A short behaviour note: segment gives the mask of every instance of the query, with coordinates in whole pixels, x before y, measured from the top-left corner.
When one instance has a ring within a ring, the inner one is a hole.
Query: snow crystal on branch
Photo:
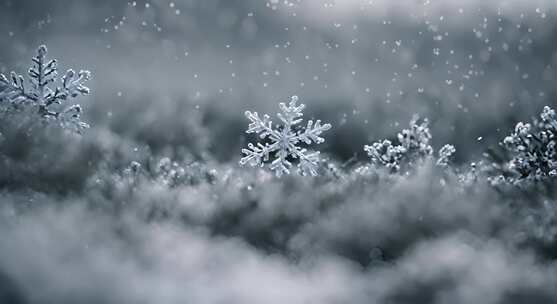
[[[398,145],[394,146],[390,140],[386,140],[376,142],[371,145],[367,145],[363,148],[368,154],[371,158],[372,163],[378,165],[383,166],[393,171],[400,171],[400,166],[401,160],[406,152],[406,151],[402,146]]]
[[[448,144],[446,144],[439,150],[438,154],[438,158],[436,164],[441,167],[447,167],[449,163],[450,159],[454,154],[456,152],[456,148],[452,145]]]
[[[256,144],[249,143],[247,149],[243,149],[242,152],[245,156],[240,161],[240,165],[263,166],[272,156],[274,159],[268,167],[279,177],[285,174],[290,174],[290,170],[293,165],[291,161],[298,159],[299,161],[297,166],[299,174],[316,176],[318,165],[320,161],[320,152],[316,151],[311,152],[306,149],[299,146],[302,142],[307,145],[314,144],[320,144],[325,141],[320,135],[331,128],[331,124],[321,124],[321,120],[309,120],[305,127],[300,128],[298,125],[302,122],[303,111],[305,107],[304,103],[297,106],[298,96],[292,96],[289,104],[281,103],[279,105],[281,112],[276,115],[283,124],[274,128],[270,116],[265,114],[262,118],[257,112],[246,111],[245,115],[251,122],[246,133],[251,134],[251,133],[258,134],[261,140],[269,140],[264,143],[260,142]]]
[[[24,77],[12,71],[9,78],[0,73],[0,105],[5,106],[11,106],[12,109],[22,109],[26,107],[31,107],[43,118],[49,121],[55,121],[59,123],[61,127],[72,130],[79,133],[84,129],[89,127],[87,124],[81,121],[81,114],[82,110],[79,105],[71,105],[67,107],[62,107],[62,104],[81,95],[88,95],[90,91],[84,84],[90,77],[90,72],[83,70],[77,73],[73,70],[69,70],[61,77],[60,86],[51,87],[58,79],[57,60],[47,60],[47,47],[43,45],[38,48],[36,56],[32,58],[33,65],[28,72],[28,81],[26,82]]]
[[[432,155],[433,149],[430,144],[430,141],[432,137],[429,127],[429,120],[426,118],[420,121],[419,115],[414,115],[409,125],[411,128],[402,130],[397,136],[398,139],[401,145],[410,159],[424,157]]]
[[[419,120],[421,119],[415,114],[410,122],[409,129],[405,129],[398,133],[397,137],[399,144],[395,145],[389,140],[378,141],[370,145],[366,145],[364,148],[374,165],[387,168],[392,172],[399,172],[403,166],[406,169],[411,167],[417,162],[422,161],[433,156],[433,149],[430,143],[432,137],[429,128],[429,123],[428,119]],[[436,162],[438,166],[446,167],[450,159],[457,150],[451,145],[446,145],[439,150],[439,157]]]
[[[504,139],[501,145],[504,149],[509,160],[501,167],[501,175],[491,179],[493,185],[508,182],[512,184],[519,184],[526,182],[547,181],[557,176],[557,152],[556,148],[557,124],[557,117],[554,110],[546,105],[540,115],[541,120],[534,119],[532,123],[527,123],[521,122],[517,123],[512,133]]]

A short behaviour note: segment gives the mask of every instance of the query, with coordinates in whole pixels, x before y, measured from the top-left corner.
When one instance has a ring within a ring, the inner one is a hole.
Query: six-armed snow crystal
[[[245,115],[251,122],[246,133],[252,133],[259,134],[260,139],[267,139],[271,142],[253,144],[249,142],[248,149],[241,150],[245,156],[240,161],[240,165],[264,166],[265,162],[271,158],[271,154],[274,154],[274,159],[268,167],[279,177],[285,174],[290,174],[290,170],[292,166],[291,159],[299,159],[298,168],[298,172],[302,175],[308,175],[316,176],[318,165],[320,160],[318,151],[309,151],[305,148],[298,146],[298,144],[303,143],[309,145],[313,143],[320,144],[325,141],[320,135],[331,128],[330,124],[321,124],[321,120],[309,120],[304,128],[296,128],[302,121],[303,112],[305,105],[303,104],[297,105],[298,97],[293,95],[289,104],[281,103],[279,105],[281,112],[276,115],[282,122],[281,126],[274,128],[269,116],[265,114],[262,119],[257,112],[246,111]]]

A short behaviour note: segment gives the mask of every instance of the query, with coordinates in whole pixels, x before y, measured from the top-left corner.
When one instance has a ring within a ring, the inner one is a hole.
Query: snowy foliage
[[[557,126],[557,118],[554,110],[547,106],[543,110],[539,119],[533,119],[532,123],[527,123],[521,122],[517,123],[511,135],[507,136],[501,144],[505,152],[509,159],[499,167],[501,174],[491,179],[492,184],[498,185],[504,183],[516,185],[533,182],[544,181],[548,181],[557,176],[557,157],[556,146]]]
[[[458,183],[465,188],[474,188],[477,184],[478,180],[483,176],[483,169],[486,167],[483,162],[475,163],[477,162],[471,162],[469,166],[462,168],[458,175],[457,174]]]
[[[152,174],[153,178],[162,184],[170,188],[186,185],[194,185],[203,182],[210,182],[214,180],[216,173],[215,169],[210,169],[205,165],[197,162],[193,162],[185,164],[174,161],[167,157],[162,157],[155,167]]]
[[[210,168],[205,164],[196,161],[186,163],[173,160],[167,157],[163,157],[159,159],[153,159],[144,166],[140,163],[136,161],[132,161],[121,173],[117,174],[115,178],[118,184],[133,188],[137,187],[141,182],[150,183],[170,189],[186,186],[190,186],[197,185],[201,183],[212,183],[216,178],[216,170]]]
[[[448,166],[450,159],[456,151],[456,149],[453,145],[447,144],[446,144],[439,150],[438,154],[438,158],[436,164],[439,166],[444,167]]]
[[[429,123],[428,119],[420,120],[419,116],[414,115],[410,123],[409,129],[403,129],[397,136],[398,142],[397,146],[389,140],[384,140],[376,142],[370,145],[366,145],[364,149],[370,157],[373,164],[379,167],[384,167],[388,169],[392,172],[397,172],[403,169],[405,170],[413,167],[415,164],[433,156],[433,149],[430,143],[432,136],[429,129]],[[446,145],[440,149],[437,164],[443,167],[447,166],[449,159],[457,150],[451,145]]]
[[[429,122],[427,118],[420,121],[419,115],[414,115],[409,125],[411,128],[402,130],[402,132],[397,135],[397,137],[406,154],[410,159],[423,157],[431,155],[433,153],[433,149],[430,144],[430,141],[432,137],[430,131],[429,126]]]
[[[406,152],[402,146],[398,145],[394,146],[390,140],[384,140],[373,143],[371,146],[365,146],[364,149],[368,154],[374,164],[383,166],[393,171],[398,171],[400,168],[400,164],[401,160]]]
[[[274,159],[268,167],[279,177],[285,174],[290,174],[293,159],[300,160],[297,166],[299,174],[316,176],[320,159],[318,151],[309,151],[305,148],[298,146],[302,143],[308,145],[313,144],[320,144],[325,141],[320,135],[331,128],[331,124],[321,124],[321,120],[309,120],[304,128],[296,128],[302,121],[303,111],[305,107],[304,103],[297,106],[298,96],[292,96],[289,104],[281,103],[279,105],[281,112],[277,116],[282,122],[281,126],[274,128],[269,116],[265,114],[262,119],[257,112],[246,111],[245,115],[251,122],[246,133],[254,133],[259,135],[260,139],[269,141],[264,143],[259,142],[255,145],[249,142],[248,149],[241,150],[245,156],[240,161],[241,165],[263,166],[272,156]]]
[[[32,58],[33,65],[28,72],[28,81],[21,75],[12,71],[9,78],[0,73],[0,105],[6,110],[19,110],[30,109],[48,121],[55,121],[62,127],[79,133],[84,129],[89,127],[87,124],[81,121],[81,106],[76,104],[68,106],[61,105],[81,95],[87,95],[91,91],[84,84],[90,77],[90,72],[82,70],[78,73],[70,69],[61,77],[60,86],[52,87],[50,86],[57,81],[57,60],[47,60],[47,47],[43,45],[38,48],[36,56]]]

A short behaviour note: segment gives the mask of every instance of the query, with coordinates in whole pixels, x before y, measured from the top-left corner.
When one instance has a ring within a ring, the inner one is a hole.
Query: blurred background
[[[554,184],[537,183],[531,190],[490,187],[481,167],[463,166],[464,171],[442,170],[424,164],[412,174],[395,174],[358,168],[358,162],[370,162],[362,147],[376,140],[395,137],[415,114],[429,118],[435,150],[448,143],[457,146],[456,165],[479,160],[488,147],[495,147],[512,129],[515,123],[538,115],[546,104],[557,108],[557,0],[162,0],[142,1],[94,0],[0,0],[0,73],[26,72],[39,45],[47,44],[50,58],[59,59],[60,69],[91,69],[90,96],[74,99],[84,107],[84,120],[92,126],[80,137],[65,135],[62,130],[28,122],[34,115],[5,116],[0,125],[0,303],[396,303],[483,303],[492,304],[557,303],[557,204]],[[362,170],[334,170],[334,165],[319,178],[305,178],[294,175],[277,179],[264,170],[235,170],[247,141],[245,110],[272,114],[295,93],[306,106],[305,116],[334,124],[321,148],[332,165],[344,162]]]
[[[151,1],[67,0],[0,0],[0,71],[25,73],[38,44],[47,44],[51,58],[58,58],[61,68],[90,69],[94,77],[90,84],[92,95],[79,101],[85,107],[85,120],[93,126],[92,134],[109,133],[116,137],[173,157],[185,151],[222,161],[237,161],[246,140],[243,133],[247,126],[244,110],[275,114],[278,103],[295,94],[307,105],[306,115],[332,123],[334,128],[326,134],[325,152],[341,161],[366,158],[362,145],[393,135],[407,125],[414,112],[430,119],[434,146],[450,143],[457,147],[457,162],[478,159],[487,146],[498,144],[518,120],[526,120],[540,112],[544,105],[556,105],[557,24],[555,20],[556,1],[402,0],[297,0],[155,0]]]

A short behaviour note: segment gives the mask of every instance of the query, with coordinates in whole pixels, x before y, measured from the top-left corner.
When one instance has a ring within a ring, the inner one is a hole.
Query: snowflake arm
[[[55,82],[57,75],[57,64],[56,60],[46,60],[47,48],[43,45],[37,49],[37,56],[32,58],[33,66],[29,69],[28,74],[32,88],[31,96],[33,101],[37,102],[41,106],[48,106],[46,100],[55,93],[47,86],[51,83]]]
[[[70,130],[76,133],[81,134],[84,129],[88,129],[90,127],[86,122],[81,121],[81,117],[82,109],[80,105],[73,105],[66,109],[62,112],[58,113],[58,119],[62,128]]]
[[[14,87],[13,87],[11,82],[7,79],[5,75],[1,74],[0,75],[0,102],[6,101],[10,101],[12,97],[15,92]]]
[[[263,165],[263,163],[269,160],[270,153],[275,152],[278,148],[278,143],[270,145],[262,145],[260,142],[256,145],[249,143],[248,145],[248,149],[242,149],[242,153],[247,155],[241,159],[240,162],[241,165],[251,164],[253,166]]]
[[[284,124],[285,129],[289,129],[290,127],[299,123],[303,120],[301,118],[303,115],[302,111],[306,108],[304,104],[298,105],[296,104],[298,100],[298,96],[292,96],[290,102],[288,106],[284,103],[279,103],[279,107],[282,113],[277,114],[278,117]]]
[[[71,69],[66,72],[62,79],[63,86],[61,90],[63,92],[59,95],[59,99],[65,100],[70,97],[74,98],[80,95],[87,95],[90,93],[90,89],[83,84],[87,81],[92,77],[90,71],[82,70],[77,74]]]
[[[19,75],[12,71],[10,74],[11,81],[4,75],[0,73],[0,101],[6,101],[11,104],[16,104],[24,102],[26,100],[34,100],[34,97],[28,94],[25,88],[25,84],[23,76]]]
[[[62,87],[57,87],[54,92],[50,91],[47,95],[44,96],[45,104],[46,108],[47,107],[54,104],[60,104],[65,101],[69,98],[75,98],[82,94],[84,96],[90,94],[90,89],[83,84],[91,78],[91,72],[82,70],[77,74],[71,69],[69,69],[62,78]]]
[[[270,117],[268,115],[264,115],[262,120],[259,116],[257,112],[245,111],[245,115],[251,122],[248,127],[246,133],[250,134],[251,133],[259,134],[259,136],[262,140],[268,136],[275,140],[279,138],[280,136],[277,131],[273,130],[272,125],[272,121],[270,121]]]
[[[318,165],[320,161],[320,152],[316,151],[308,153],[306,149],[302,149],[298,154],[300,161],[298,168],[299,173],[303,176],[311,175],[312,176],[316,176],[318,175],[317,171]]]
[[[301,131],[298,135],[300,141],[304,142],[308,145],[312,143],[320,144],[324,142],[324,138],[320,137],[321,134],[331,128],[330,124],[321,125],[321,121],[317,120],[314,125],[313,120],[309,120],[306,127],[302,133]]]
[[[289,175],[290,173],[290,168],[292,167],[292,163],[287,159],[288,155],[289,155],[288,150],[282,149],[277,151],[275,160],[271,163],[270,168],[271,170],[275,172],[276,176],[280,178],[283,175]]]

